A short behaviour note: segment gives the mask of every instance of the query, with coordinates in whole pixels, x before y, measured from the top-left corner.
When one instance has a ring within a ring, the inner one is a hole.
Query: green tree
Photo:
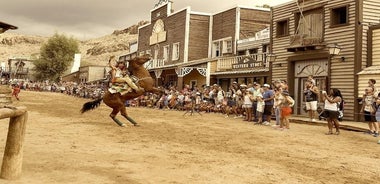
[[[61,35],[56,33],[46,42],[48,43],[43,44],[40,50],[40,58],[34,61],[35,69],[35,76],[37,80],[46,80],[59,81],[61,76],[68,68],[73,61],[75,53],[78,53],[79,51],[78,41],[73,38],[68,38],[64,35]]]

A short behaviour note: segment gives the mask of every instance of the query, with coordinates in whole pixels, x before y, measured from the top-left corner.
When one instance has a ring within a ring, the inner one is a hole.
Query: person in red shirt
[[[20,92],[20,86],[18,84],[14,84],[16,85],[13,85],[13,89],[12,96],[15,96],[16,99],[19,100],[19,97],[18,96]]]

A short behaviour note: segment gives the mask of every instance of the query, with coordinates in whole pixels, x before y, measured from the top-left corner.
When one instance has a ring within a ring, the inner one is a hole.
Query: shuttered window
[[[295,15],[295,18],[297,23],[296,28],[295,35],[303,35],[304,38],[309,38],[307,37],[314,38],[323,38],[323,34],[324,26],[323,21],[324,23],[323,16],[323,11],[322,7],[317,9],[309,10],[304,12],[300,12]]]

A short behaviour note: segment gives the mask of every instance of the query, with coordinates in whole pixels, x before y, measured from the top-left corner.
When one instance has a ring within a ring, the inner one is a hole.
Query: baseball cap
[[[269,84],[265,84],[262,86],[266,87],[270,87],[270,85]]]

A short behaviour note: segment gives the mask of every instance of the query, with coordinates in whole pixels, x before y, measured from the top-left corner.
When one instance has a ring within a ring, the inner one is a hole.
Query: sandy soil
[[[22,91],[20,95],[21,101],[15,101],[14,105],[28,107],[29,115],[24,149],[23,172],[21,179],[11,182],[0,179],[0,183],[97,183],[101,184],[118,183],[221,183],[335,183],[380,183],[380,148],[376,138],[357,132],[342,131],[341,135],[324,135],[328,127],[308,125],[292,124],[289,131],[279,131],[267,126],[255,126],[239,119],[227,118],[220,114],[198,114],[183,116],[184,112],[138,108],[128,108],[128,113],[142,126],[134,127],[129,124],[124,128],[117,126],[108,116],[111,111],[104,103],[98,108],[84,114],[79,114],[79,109],[87,100],[56,93],[32,92]],[[0,138],[1,156],[3,153],[9,120],[0,120],[1,124],[0,128],[3,133]],[[120,120],[127,121],[118,115]]]

